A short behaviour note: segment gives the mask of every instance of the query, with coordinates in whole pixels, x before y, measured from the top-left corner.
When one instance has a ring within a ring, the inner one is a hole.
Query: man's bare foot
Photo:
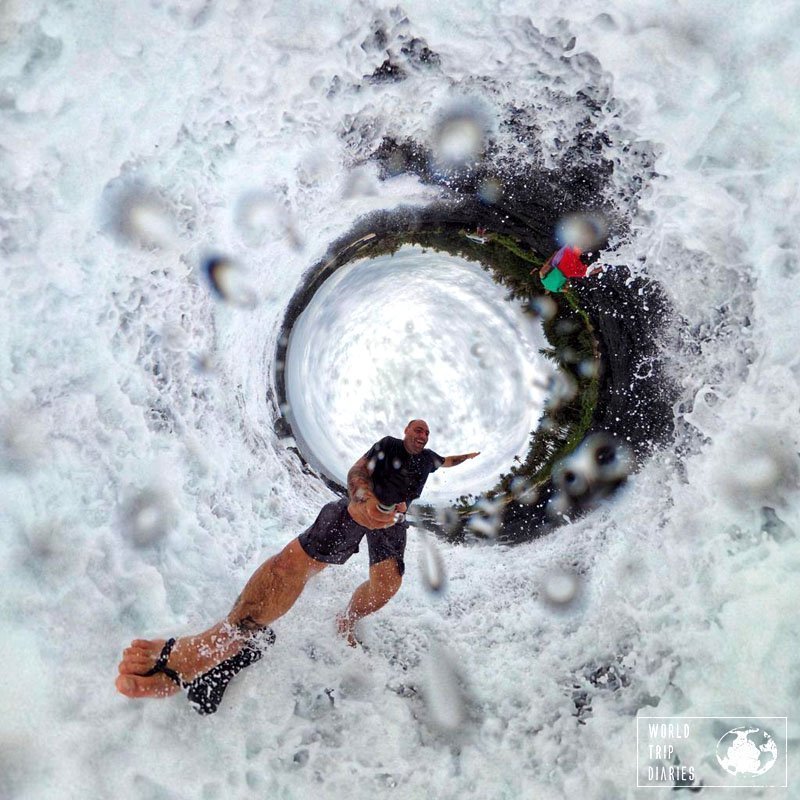
[[[124,651],[115,685],[119,693],[133,698],[170,696],[181,690],[164,672],[148,676],[143,675],[152,668],[162,651],[165,639],[149,640],[136,639]],[[212,668],[241,649],[242,641],[234,634],[220,625],[198,636],[181,638],[177,641],[168,659],[167,666],[178,674],[184,682],[188,682]]]
[[[345,639],[346,643],[351,647],[356,648],[362,644],[355,634],[355,623],[345,614],[338,614],[336,618],[337,630],[340,636]]]
[[[144,678],[143,674],[153,667],[166,641],[162,640],[134,640],[124,652],[118,668],[120,673],[115,682],[116,690],[129,697],[164,697],[177,693],[181,688],[161,672]],[[167,665],[175,670],[177,659],[171,656]],[[185,679],[181,670],[176,670]]]

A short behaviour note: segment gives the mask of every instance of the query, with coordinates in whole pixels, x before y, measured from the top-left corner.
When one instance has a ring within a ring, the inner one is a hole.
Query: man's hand
[[[473,453],[449,456],[445,457],[442,466],[446,468],[452,467],[460,464],[467,460],[474,458],[480,454],[480,452],[471,452]]]
[[[362,491],[360,499],[352,500],[348,506],[348,511],[352,519],[360,525],[373,530],[387,528],[395,524],[395,513],[406,513],[406,503],[399,503],[394,510],[386,513],[378,508],[378,499],[374,494]]]
[[[364,456],[351,467],[348,473],[348,491],[350,499],[348,510],[350,515],[356,522],[364,527],[375,530],[389,527],[395,524],[395,511],[387,513],[381,511],[378,507],[378,500],[373,491],[372,477],[372,469]]]

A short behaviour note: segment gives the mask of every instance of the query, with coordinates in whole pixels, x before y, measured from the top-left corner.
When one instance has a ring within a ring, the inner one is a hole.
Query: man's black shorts
[[[406,544],[407,523],[401,522],[388,528],[372,530],[357,524],[347,512],[348,501],[346,497],[327,504],[323,507],[314,523],[298,537],[301,546],[310,557],[318,561],[331,564],[343,564],[358,551],[361,540],[366,534],[369,554],[369,564],[373,565],[390,558],[395,558],[401,575],[404,573],[404,552]]]

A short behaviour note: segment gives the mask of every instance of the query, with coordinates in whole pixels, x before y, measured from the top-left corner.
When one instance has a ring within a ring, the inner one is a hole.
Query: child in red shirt
[[[583,278],[600,271],[602,267],[596,267],[591,270],[581,261],[581,248],[566,245],[549,257],[539,271],[540,278],[545,289],[549,292],[559,292],[568,286],[568,278]],[[532,275],[535,269],[530,271]]]

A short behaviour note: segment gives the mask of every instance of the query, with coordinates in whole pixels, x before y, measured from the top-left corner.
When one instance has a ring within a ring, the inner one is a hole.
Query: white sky
[[[502,472],[508,472],[515,456],[525,457],[531,430],[536,428],[546,395],[547,380],[554,370],[537,351],[547,345],[539,324],[505,299],[505,291],[477,264],[417,247],[406,247],[393,255],[347,265],[325,283],[295,324],[287,355],[287,398],[297,432],[329,474],[344,482],[349,468],[371,444],[386,435],[399,437],[411,418],[425,418],[431,428],[430,448],[443,455],[480,451],[481,456],[459,467],[431,475],[423,495],[425,501],[445,500],[492,487]]]

